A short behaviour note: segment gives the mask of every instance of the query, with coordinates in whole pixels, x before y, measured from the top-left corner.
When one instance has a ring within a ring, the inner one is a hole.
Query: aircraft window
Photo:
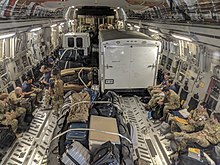
[[[28,65],[28,61],[26,56],[23,56],[22,59],[24,67],[27,67]]]
[[[17,86],[21,87],[22,85],[21,80],[20,82],[20,78],[18,78],[15,82],[16,86]]]
[[[8,93],[12,92],[14,89],[13,84],[11,84],[7,89]]]
[[[167,56],[163,55],[161,61],[161,65],[163,65],[164,66],[166,62],[166,57]]]
[[[76,46],[82,48],[83,46],[83,39],[81,38],[76,38]]]
[[[74,47],[74,38],[68,38],[68,47]]]

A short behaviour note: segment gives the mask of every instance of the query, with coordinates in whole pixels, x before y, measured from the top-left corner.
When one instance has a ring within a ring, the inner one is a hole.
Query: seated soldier
[[[188,132],[193,132],[197,130],[197,129],[201,129],[203,128],[205,123],[208,118],[209,120],[209,116],[206,110],[206,103],[204,102],[200,104],[200,106],[196,109],[191,111],[189,116],[185,123],[177,120],[179,119],[175,117],[171,117],[170,120],[172,121],[171,124],[171,130],[173,133],[176,129],[177,131],[177,127],[181,129],[181,131]]]
[[[22,91],[24,95],[25,98],[31,98],[32,107],[34,107],[35,104],[39,104],[41,96],[41,89],[38,88],[32,84],[32,78],[28,76],[27,77],[26,76],[22,85]]]
[[[0,96],[0,123],[3,125],[7,126],[11,126],[13,132],[16,133],[18,126],[18,120],[16,118],[17,116],[16,112],[12,111],[11,112],[8,104],[8,94],[4,93],[3,92]]]
[[[161,88],[165,87],[167,85],[167,81],[170,77],[170,73],[165,73],[164,76],[164,78],[162,82],[161,83],[161,84],[154,86],[150,86],[147,88],[151,95],[155,94],[156,93],[160,93],[161,92]]]
[[[167,82],[167,85],[166,85],[169,89],[174,91],[175,93],[177,91],[175,85],[173,83],[173,79],[169,79]]]
[[[152,97],[150,101],[145,106],[146,109],[150,109],[154,107],[159,100],[163,100],[165,95],[164,94],[162,91],[163,90],[158,88],[157,90],[153,90],[151,94],[152,94]],[[176,89],[174,85],[173,86],[173,81],[174,80],[171,79],[167,80],[167,84],[165,85],[169,88],[168,89],[175,91],[173,92],[176,92]]]
[[[171,139],[174,138],[176,142],[177,142],[179,146],[178,150],[181,150],[186,148],[187,144],[192,143],[196,143],[202,147],[206,148],[207,147],[211,145],[215,145],[219,143],[220,143],[220,113],[213,113],[210,118],[210,119],[206,121],[204,126],[203,130],[199,131],[200,132],[189,133],[179,132],[175,132],[171,134],[166,136],[167,139]]]
[[[163,116],[160,120],[162,121],[165,120],[167,113],[168,113],[172,110],[174,110],[180,107],[180,99],[178,95],[172,90],[168,89],[170,88],[164,87],[162,90],[162,91],[165,95],[164,99],[159,100],[158,103],[158,104],[163,105],[165,105],[163,109]]]
[[[11,107],[12,110],[15,110],[16,114],[16,118],[17,117],[19,122],[22,126],[26,126],[26,123],[24,122],[24,118],[26,114],[26,109],[20,105],[21,101],[24,96],[22,93],[22,89],[20,87],[16,87],[16,89],[9,94],[9,102],[8,102]]]

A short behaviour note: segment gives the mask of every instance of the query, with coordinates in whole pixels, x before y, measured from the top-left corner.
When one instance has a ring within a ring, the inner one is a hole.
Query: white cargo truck
[[[157,41],[142,33],[135,31],[127,31],[109,30],[101,31],[99,37],[99,68],[99,77],[102,93],[106,90],[132,90],[143,89],[150,85],[155,84],[157,65],[158,66],[159,53],[161,42]]]

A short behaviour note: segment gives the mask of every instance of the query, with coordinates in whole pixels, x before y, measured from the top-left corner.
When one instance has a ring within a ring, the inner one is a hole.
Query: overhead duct
[[[129,4],[134,5],[149,6],[149,7],[158,6],[159,7],[160,6],[164,6],[162,5],[167,4],[166,0],[126,0]]]

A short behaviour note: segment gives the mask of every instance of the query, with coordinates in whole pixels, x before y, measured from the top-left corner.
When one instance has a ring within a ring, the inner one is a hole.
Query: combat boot
[[[173,133],[169,133],[165,135],[165,138],[168,139],[174,139],[174,137]]]

